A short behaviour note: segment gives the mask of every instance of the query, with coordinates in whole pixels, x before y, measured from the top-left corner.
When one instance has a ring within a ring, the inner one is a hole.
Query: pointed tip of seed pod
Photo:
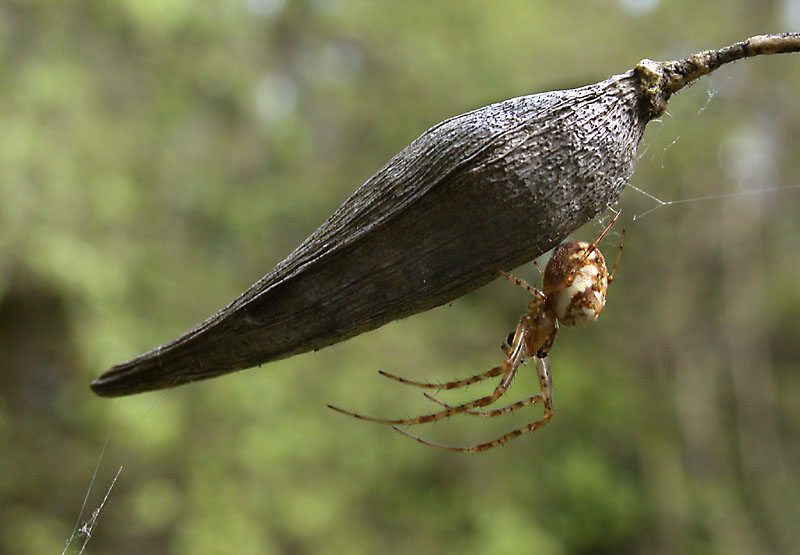
[[[99,396],[104,397],[117,397],[145,391],[154,388],[148,387],[142,380],[136,379],[136,373],[142,371],[142,367],[130,367],[129,363],[124,363],[113,367],[91,382],[90,387],[93,392]]]

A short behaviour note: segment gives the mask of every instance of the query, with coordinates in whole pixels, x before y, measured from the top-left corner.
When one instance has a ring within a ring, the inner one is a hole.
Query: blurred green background
[[[419,392],[380,378],[378,368],[421,380],[440,380],[482,372],[503,360],[500,345],[529,300],[525,292],[499,280],[445,307],[394,323],[336,346],[214,380],[120,400],[97,399],[87,383],[107,367],[170,340],[225,305],[291,251],[373,172],[426,128],[450,116],[512,96],[588,84],[632,68],[641,58],[672,59],[762,33],[800,29],[800,0],[669,1],[665,0],[394,2],[342,0],[104,0],[0,1],[0,553],[61,553],[72,531],[104,442],[109,439],[81,522],[98,507],[116,471],[123,467],[86,549],[91,553],[671,553],[800,553],[800,248],[800,190],[790,189],[667,206],[633,221],[657,203],[629,187],[622,199],[623,218],[602,246],[611,257],[624,226],[628,243],[602,319],[590,328],[562,331],[552,354],[556,416],[546,428],[476,456],[428,449],[381,426],[352,420],[326,409],[328,402],[374,415],[405,416],[432,409]],[[666,201],[798,185],[800,181],[800,55],[784,55],[737,62],[674,97],[667,115],[648,127],[632,184]],[[537,408],[494,421],[462,417],[413,430],[434,441],[466,445],[484,441],[539,416]],[[521,398],[536,388],[535,372],[526,366],[509,395]],[[592,240],[602,226],[594,221],[575,235]],[[538,284],[530,264],[517,272]]]

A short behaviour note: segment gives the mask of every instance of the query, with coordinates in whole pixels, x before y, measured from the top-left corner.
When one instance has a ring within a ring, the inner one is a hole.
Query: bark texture
[[[363,185],[297,249],[227,307],[172,342],[110,369],[91,385],[95,393],[106,396],[118,396],[167,387],[224,374],[336,343],[394,320],[444,304],[497,278],[500,270],[508,270],[541,255],[619,198],[633,170],[637,147],[647,123],[662,112],[670,95],[701,74],[715,57],[706,52],[676,62],[641,62],[635,69],[593,85],[514,98],[457,116],[435,125],[397,155]],[[717,65],[751,55],[798,50],[798,35],[776,35],[796,45],[789,50],[761,40],[771,51],[755,52],[748,42],[765,38],[760,36],[727,48],[736,51]]]

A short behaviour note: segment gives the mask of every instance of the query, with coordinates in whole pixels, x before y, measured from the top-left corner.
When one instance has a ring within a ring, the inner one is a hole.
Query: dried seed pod
[[[618,198],[633,170],[636,151],[646,123],[663,112],[670,95],[695,79],[728,62],[750,56],[800,51],[800,33],[756,37],[719,50],[702,52],[684,60],[662,62],[642,61],[635,69],[586,87],[513,98],[448,119],[425,132],[368,179],[323,225],[268,274],[221,311],[172,342],[110,369],[91,385],[99,395],[116,396],[162,388],[220,375],[336,343],[394,320],[446,303],[498,277],[498,269],[510,269],[547,251]]]

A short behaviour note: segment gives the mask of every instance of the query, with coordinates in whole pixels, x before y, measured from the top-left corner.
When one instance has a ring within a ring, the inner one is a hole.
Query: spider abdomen
[[[562,244],[556,248],[545,270],[543,281],[543,289],[549,305],[555,313],[560,323],[567,326],[580,326],[595,321],[604,307],[608,283],[608,271],[602,253],[589,242],[579,241]]]

